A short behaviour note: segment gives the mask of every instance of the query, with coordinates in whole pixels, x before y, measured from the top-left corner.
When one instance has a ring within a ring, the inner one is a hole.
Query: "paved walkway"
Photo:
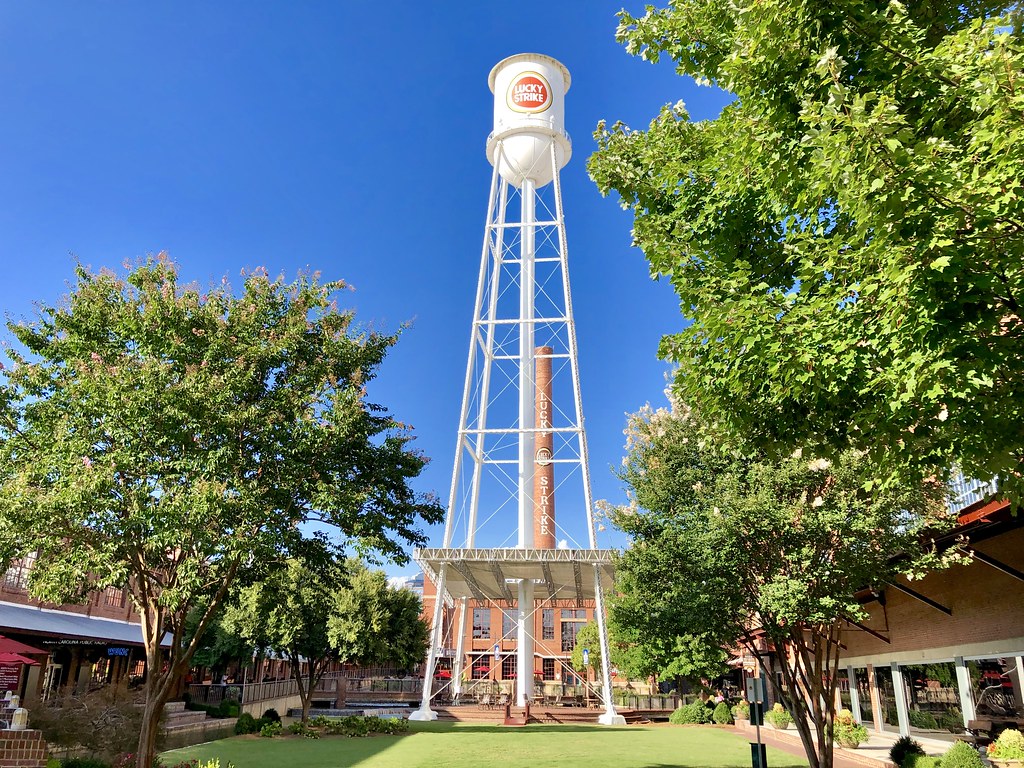
[[[836,768],[895,768],[889,759],[889,750],[900,735],[891,732],[878,733],[869,729],[869,740],[855,749],[847,749],[836,746],[834,752]],[[799,735],[795,729],[780,731],[770,727],[760,728],[762,742],[792,754],[801,756],[805,755]],[[920,743],[928,755],[938,756],[944,754],[953,742],[914,735],[914,739]],[[755,728],[749,725],[736,729],[745,734],[752,743],[755,739]]]

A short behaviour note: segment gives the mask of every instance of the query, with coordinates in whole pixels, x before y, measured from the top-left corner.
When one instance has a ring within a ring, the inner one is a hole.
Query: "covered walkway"
[[[893,764],[889,761],[889,751],[899,737],[899,733],[870,731],[867,742],[854,749],[835,747],[835,768],[893,768]],[[761,740],[765,743],[794,755],[804,756],[804,751],[798,732],[792,728],[782,731],[769,727],[761,727]],[[941,756],[951,747],[951,741],[916,736],[912,737],[920,743],[928,755]],[[755,738],[755,728],[750,724],[736,728],[752,743]]]

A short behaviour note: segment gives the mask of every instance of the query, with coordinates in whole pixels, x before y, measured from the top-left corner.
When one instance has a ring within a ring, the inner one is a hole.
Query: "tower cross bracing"
[[[422,704],[412,719],[434,719],[430,707],[432,675],[439,657],[453,656],[451,683],[456,699],[461,692],[468,602],[515,606],[516,658],[515,700],[521,707],[532,699],[536,640],[531,629],[539,601],[591,601],[599,627],[603,710],[600,723],[622,723],[613,706],[603,591],[612,584],[612,553],[597,548],[568,265],[568,251],[559,172],[571,156],[571,143],[563,126],[562,101],[569,84],[569,73],[555,59],[523,53],[500,62],[489,77],[495,97],[495,131],[487,138],[488,157],[493,167],[443,546],[417,551],[415,557],[437,589]],[[458,630],[453,654],[444,635],[446,605],[455,611],[447,630]]]

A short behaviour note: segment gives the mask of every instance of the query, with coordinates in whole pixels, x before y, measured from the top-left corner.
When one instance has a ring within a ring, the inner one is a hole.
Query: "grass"
[[[406,735],[359,738],[327,737],[317,740],[294,737],[263,738],[256,736],[235,737],[163,753],[163,762],[168,765],[194,758],[205,760],[220,758],[222,768],[230,761],[238,768],[412,768],[420,767],[473,768],[483,765],[499,765],[505,768],[543,768],[547,766],[584,765],[588,768],[666,768],[671,765],[698,768],[749,768],[751,761],[750,746],[741,736],[726,728],[663,725],[616,727],[589,725],[536,725],[523,728],[448,722],[415,722]],[[807,761],[768,747],[768,764],[773,768],[806,768]]]

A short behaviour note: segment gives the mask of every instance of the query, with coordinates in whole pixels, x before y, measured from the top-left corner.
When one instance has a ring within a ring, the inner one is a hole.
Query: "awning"
[[[0,656],[12,654],[22,654],[47,655],[48,651],[39,649],[0,635]],[[5,660],[0,657],[0,661]]]
[[[4,630],[21,633],[39,634],[56,638],[101,641],[109,643],[143,645],[141,626],[137,623],[93,617],[69,612],[0,602],[0,631]],[[49,653],[36,649],[21,651],[0,645],[0,652],[33,653]],[[169,637],[165,636],[161,645],[170,646]],[[15,642],[5,638],[3,642]]]
[[[521,580],[532,580],[536,584],[535,598],[570,599],[578,602],[594,599],[598,580],[604,593],[613,586],[613,554],[612,550],[487,548],[464,549],[460,548],[418,549],[413,556],[434,583],[438,583],[440,571],[444,567],[446,574],[445,590],[451,598],[471,597],[480,600],[502,600],[514,602],[517,587],[514,582]]]
[[[18,663],[26,665],[38,665],[39,662],[25,656],[15,653],[0,653],[0,663]]]

